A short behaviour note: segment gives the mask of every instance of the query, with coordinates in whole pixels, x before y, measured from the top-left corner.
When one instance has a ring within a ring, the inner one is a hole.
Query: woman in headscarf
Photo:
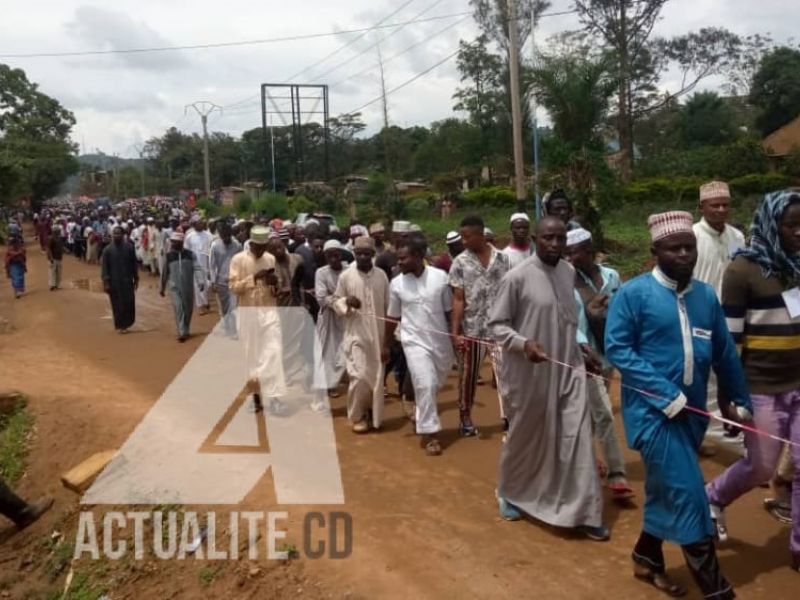
[[[722,302],[730,330],[739,347],[752,401],[754,427],[773,436],[792,441],[790,452],[796,466],[800,461],[800,322],[800,193],[788,190],[768,194],[755,215],[749,248],[738,251],[723,279]],[[735,464],[707,486],[712,516],[715,521],[720,542],[729,537],[723,510],[739,497],[770,479],[775,471],[783,446],[779,440],[745,431],[746,457]],[[790,544],[792,569],[800,570],[800,472],[795,468],[791,503],[794,516]],[[725,399],[719,397],[721,407]]]

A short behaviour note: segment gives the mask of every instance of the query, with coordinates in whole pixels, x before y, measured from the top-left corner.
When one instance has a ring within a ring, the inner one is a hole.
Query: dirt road
[[[204,564],[193,560],[167,563],[151,560],[112,579],[119,568],[103,575],[111,598],[289,598],[460,598],[638,599],[662,597],[657,592],[632,579],[629,555],[641,523],[641,508],[619,508],[608,499],[605,512],[613,537],[609,544],[594,543],[529,522],[508,523],[498,519],[493,493],[500,442],[496,395],[488,385],[480,388],[475,420],[482,430],[481,439],[458,439],[458,435],[454,372],[440,399],[445,431],[443,457],[426,458],[396,400],[388,403],[385,431],[357,438],[350,430],[343,412],[344,398],[332,400],[347,510],[354,518],[353,554],[345,560],[300,560],[277,568],[265,562],[214,566],[214,577],[197,577]],[[0,314],[12,320],[15,330],[0,337],[2,384],[28,393],[36,424],[28,471],[18,488],[25,497],[55,494],[55,509],[27,531],[8,538],[0,547],[0,588],[12,598],[45,597],[46,591],[63,587],[64,569],[53,584],[45,577],[50,553],[45,546],[54,528],[74,538],[78,496],[60,487],[59,475],[94,453],[121,445],[217,322],[215,315],[194,318],[193,332],[198,334],[182,346],[175,341],[169,302],[157,296],[156,279],[143,274],[137,298],[137,325],[129,336],[114,333],[107,300],[98,288],[99,269],[67,258],[64,265],[64,290],[50,293],[46,286],[46,260],[31,243],[27,295],[14,301],[8,281],[1,281]],[[733,541],[720,552],[723,568],[742,598],[796,599],[799,580],[788,568],[788,530],[771,519],[760,507],[764,493],[755,491],[728,510]],[[250,494],[245,503],[251,510],[285,510],[290,514],[289,537],[300,547],[299,523],[309,507],[276,507],[273,497]],[[667,558],[672,574],[693,588],[678,548],[668,547]],[[636,455],[626,451],[630,479],[641,500],[643,471]],[[703,463],[708,478],[719,473],[728,456]],[[91,561],[82,560],[76,568],[91,569]]]

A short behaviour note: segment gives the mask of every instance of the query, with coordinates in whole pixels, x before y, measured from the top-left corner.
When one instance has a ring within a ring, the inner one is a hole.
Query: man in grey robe
[[[204,290],[205,282],[205,274],[193,253],[183,248],[184,238],[182,233],[174,232],[170,238],[172,249],[167,253],[164,268],[161,274],[160,283],[160,295],[164,297],[167,284],[169,285],[179,343],[184,343],[189,336],[189,330],[194,304],[194,292],[195,286]]]
[[[501,518],[519,521],[523,512],[550,525],[571,528],[597,542],[610,540],[609,529],[603,525],[601,485],[594,456],[590,414],[587,401],[584,367],[597,371],[600,365],[589,349],[580,347],[576,340],[578,322],[574,299],[575,270],[561,258],[566,245],[566,224],[554,217],[544,217],[537,226],[536,253],[507,274],[500,285],[496,301],[490,310],[488,327],[495,340],[503,348],[498,375],[506,382],[505,413],[509,421],[508,438],[501,451],[497,495]]]
[[[220,315],[223,321],[225,333],[229,338],[237,338],[237,330],[235,313],[236,305],[236,297],[229,289],[229,276],[231,259],[242,250],[242,245],[232,237],[232,227],[226,222],[222,222],[219,226],[219,239],[214,240],[211,247],[210,260],[210,277],[212,285],[212,290],[216,293]]]

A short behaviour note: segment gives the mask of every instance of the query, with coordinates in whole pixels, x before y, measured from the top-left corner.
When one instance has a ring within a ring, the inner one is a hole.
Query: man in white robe
[[[571,528],[595,541],[609,541],[611,532],[602,523],[602,492],[594,455],[591,416],[587,400],[585,367],[599,373],[600,365],[588,346],[580,347],[577,342],[578,319],[574,297],[575,271],[562,257],[566,244],[567,226],[558,217],[545,217],[537,225],[536,254],[513,269],[503,279],[489,317],[489,328],[502,351],[498,378],[505,382],[504,406],[509,423],[508,438],[501,451],[497,495],[501,518],[512,521],[521,519],[523,512],[552,526]]]
[[[317,398],[312,408],[324,413],[324,391],[328,390],[331,397],[340,397],[337,388],[345,372],[345,358],[343,350],[344,330],[344,319],[337,314],[333,307],[339,277],[343,270],[343,256],[341,243],[336,240],[329,240],[324,244],[323,251],[327,265],[317,270],[315,276],[315,296],[320,308],[316,326],[317,338],[318,343],[315,350],[315,365],[314,386],[317,391]]]
[[[251,234],[249,250],[235,255],[231,260],[228,286],[237,298],[237,317],[239,338],[244,347],[249,391],[253,394],[253,410],[260,413],[263,409],[262,396],[268,398],[267,410],[271,414],[278,416],[285,414],[285,408],[279,398],[286,395],[282,355],[282,338],[280,322],[274,291],[277,282],[274,257],[266,252],[269,230],[264,227],[254,227]]]
[[[720,300],[724,273],[731,262],[734,252],[745,246],[745,239],[741,232],[727,223],[730,216],[730,205],[731,199],[728,185],[723,182],[714,181],[700,187],[699,207],[703,217],[692,227],[697,240],[698,261],[694,273],[694,278],[710,285],[715,291]],[[740,455],[744,455],[744,441],[741,432],[729,434],[721,422],[711,419],[705,437],[705,442],[712,444],[726,443]],[[712,373],[709,379],[707,406],[710,413],[721,416],[717,398],[718,388],[716,376]]]
[[[442,451],[438,435],[442,428],[438,412],[437,395],[446,380],[454,360],[454,353],[448,330],[449,317],[453,307],[453,293],[446,273],[439,269],[425,265],[426,244],[423,240],[415,236],[399,243],[397,250],[397,261],[401,274],[391,281],[389,299],[388,318],[393,320],[387,324],[386,338],[393,339],[399,322],[401,341],[413,387],[416,401],[415,415],[416,431],[421,437],[428,456],[439,456]]]
[[[337,313],[345,318],[344,346],[349,384],[347,408],[349,419],[356,433],[367,433],[371,426],[377,430],[381,426],[384,406],[383,383],[383,367],[388,357],[388,348],[385,343],[385,322],[389,283],[384,272],[374,267],[375,241],[369,237],[364,236],[354,239],[355,264],[344,270],[339,278],[333,306]]]
[[[185,238],[184,247],[194,253],[202,270],[204,277],[204,281],[210,282],[210,252],[213,236],[205,228],[205,222],[201,219],[196,219],[193,224],[193,230],[187,234]],[[197,285],[195,289],[195,299],[196,305],[200,310],[200,314],[204,315],[208,313],[209,309],[208,284],[201,291]]]

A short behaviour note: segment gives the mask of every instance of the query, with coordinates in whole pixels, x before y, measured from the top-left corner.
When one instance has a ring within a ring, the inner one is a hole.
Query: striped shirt
[[[759,265],[741,256],[735,259],[725,273],[722,288],[722,302],[729,328],[740,351],[750,391],[755,394],[775,394],[788,392],[800,388],[800,317],[791,318],[781,293],[797,285],[790,281],[784,281],[775,274],[765,279]]]

